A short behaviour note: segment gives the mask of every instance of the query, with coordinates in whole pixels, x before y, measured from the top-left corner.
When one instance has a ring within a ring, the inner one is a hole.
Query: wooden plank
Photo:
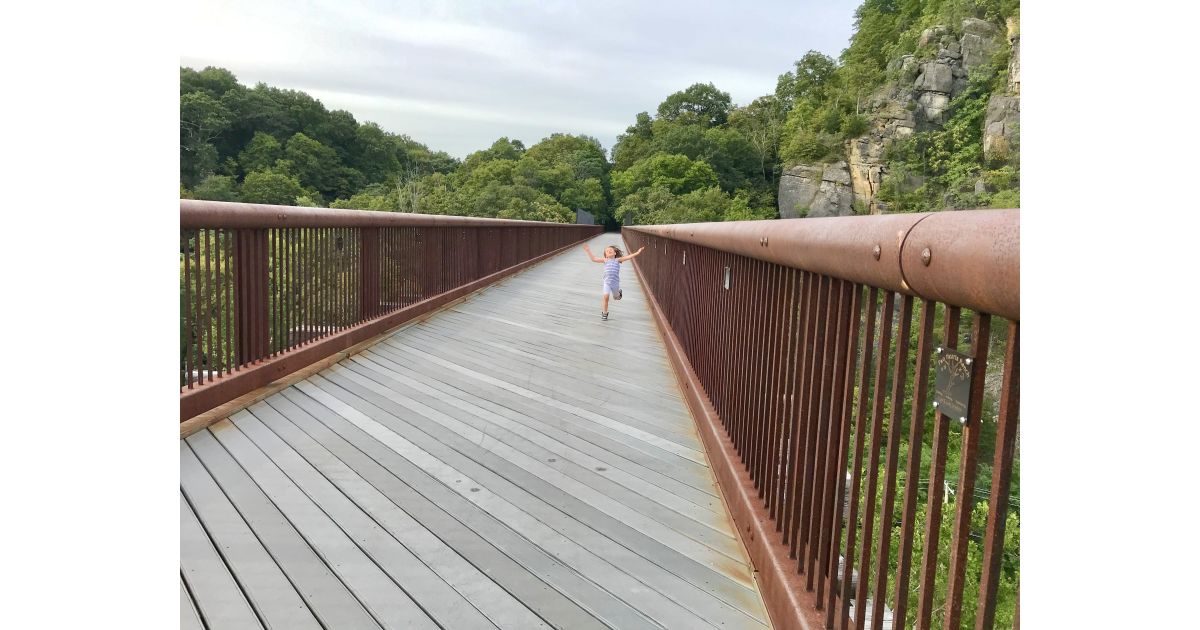
[[[423,403],[429,399],[489,421],[547,450],[563,452],[568,460],[617,482],[650,498],[656,498],[666,505],[685,510],[697,507],[704,509],[710,526],[729,528],[723,507],[716,496],[657,472],[556,428],[533,422],[518,414],[499,412],[483,404],[483,399],[461,390],[455,390],[458,395],[451,395],[424,382],[417,373],[402,369],[391,369],[366,357],[354,357],[336,368],[354,371],[368,377],[377,374],[394,379],[416,395]],[[708,476],[705,470],[705,482]]]
[[[671,419],[671,425],[688,426],[691,422],[675,393],[675,382],[663,379],[659,369],[644,371],[619,368],[604,368],[583,357],[538,360],[530,358],[527,353],[516,353],[474,337],[457,333],[458,328],[442,328],[443,322],[436,326],[427,326],[404,335],[404,340],[420,340],[430,347],[457,351],[474,362],[517,373],[545,386],[569,387],[573,396],[586,403],[599,404],[623,403],[640,414],[648,413],[653,418]],[[503,338],[498,334],[492,334],[491,339]],[[621,375],[614,379],[613,374]]]
[[[557,589],[563,589],[565,580],[555,580],[552,574],[535,575],[517,561],[522,560],[531,565],[530,557],[538,557],[571,576],[569,569],[537,551],[531,544],[463,499],[351,424],[330,414],[326,419],[346,435],[334,430],[281,395],[264,402],[271,407],[399,506],[420,525],[552,626],[559,628],[606,628],[606,626]],[[494,534],[486,539],[469,526]],[[415,488],[421,488],[432,493],[429,499]],[[527,549],[529,553],[523,554],[513,548]]]
[[[712,497],[717,496],[708,467],[675,456],[624,434],[607,430],[592,422],[537,403],[498,387],[462,379],[438,366],[424,365],[418,368],[399,362],[380,353],[363,353],[342,363],[347,366],[357,363],[378,365],[383,369],[403,375],[446,396],[465,401],[525,424],[534,430],[554,436],[561,441],[574,441],[586,444],[581,450],[622,458],[660,477]],[[706,497],[697,502],[707,502]]]
[[[618,520],[543,479],[524,471],[499,455],[502,446],[490,443],[482,446],[447,431],[423,415],[437,412],[424,409],[421,414],[401,411],[403,419],[368,403],[351,392],[318,376],[296,387],[342,417],[357,415],[382,427],[438,462],[474,480],[475,485],[491,493],[505,503],[517,507],[539,525],[583,546],[589,553],[584,558],[585,565],[595,570],[593,553],[628,575],[677,602],[685,602],[689,610],[704,611],[707,618],[744,620],[743,598],[753,601],[754,595],[749,567],[653,522],[630,527],[639,519],[626,513]],[[606,521],[610,530],[619,526],[625,532],[620,545],[593,527],[596,520]],[[687,555],[656,539],[663,538],[691,552]],[[709,589],[720,601],[707,597],[698,598],[696,591]]]
[[[488,374],[511,385],[524,388],[565,404],[584,409],[636,426],[689,448],[699,447],[699,440],[689,417],[679,407],[669,412],[640,406],[637,399],[606,390],[597,390],[587,385],[590,377],[586,370],[567,377],[561,374],[535,373],[503,358],[472,356],[472,351],[457,342],[431,343],[417,334],[390,338],[385,344],[395,344],[410,352],[422,352],[446,361],[462,369],[468,369],[476,373]]]
[[[187,443],[284,572],[313,612],[326,628],[376,628],[380,626],[259,487],[217,441],[210,431],[205,430],[190,436]]]
[[[220,550],[232,572],[237,578],[251,605],[268,628],[321,629],[320,625],[275,561],[205,469],[186,442],[180,440],[180,479],[182,490],[214,544]]]
[[[203,623],[181,575],[180,578],[180,630],[205,630]]]
[[[237,583],[213,545],[182,493],[180,497],[180,557],[181,573],[188,584],[197,607],[209,627],[235,630],[246,629],[261,629],[262,626]]]
[[[470,317],[471,310],[447,311],[442,317],[426,323],[421,329],[433,332],[444,331],[461,334],[461,338],[484,342],[494,340],[533,350],[531,360],[543,359],[558,361],[582,362],[600,369],[634,373],[648,376],[657,384],[669,384],[671,379],[664,377],[662,363],[654,360],[632,361],[622,350],[618,349],[581,356],[582,347],[564,340],[532,334],[528,331],[511,329],[499,326],[481,325],[477,319]],[[658,339],[645,339],[644,343],[655,343]],[[588,325],[589,323],[575,321],[575,325]],[[530,313],[530,317],[535,317],[536,313]]]
[[[582,498],[598,500],[620,514],[627,510],[654,520],[717,550],[728,548],[735,559],[739,549],[732,534],[719,529],[723,523],[723,516],[677,497],[620,470],[613,462],[597,460],[562,444],[530,431],[521,431],[524,427],[453,400],[434,396],[411,387],[398,376],[366,368],[354,370],[344,366],[335,366],[321,376],[361,395],[362,391],[347,386],[338,376],[373,392],[378,397],[364,396],[383,409],[392,403],[434,421],[469,441],[488,444],[489,450],[529,472]],[[632,525],[649,522],[625,518]]]
[[[251,414],[288,444],[358,506],[409,550],[441,579],[498,627],[549,628],[543,621],[428,530],[352,468],[294,424],[275,408],[265,404],[258,404],[248,410]],[[292,406],[293,414],[305,414],[302,410]]]
[[[647,429],[643,429],[588,409],[562,402],[552,397],[480,372],[466,368],[417,349],[395,345],[390,340],[375,347],[373,351],[395,350],[400,356],[406,356],[409,360],[428,361],[448,368],[470,378],[501,387],[551,407],[576,415],[610,429],[621,432],[662,449],[679,457],[701,464],[706,464],[703,453],[680,442],[660,435]]]
[[[567,562],[539,546],[523,532],[513,528],[481,506],[469,495],[454,487],[466,485],[467,493],[472,486],[467,477],[459,475],[450,483],[445,483],[436,473],[442,471],[441,465],[431,470],[405,457],[410,447],[404,446],[403,439],[377,423],[358,418],[356,422],[336,413],[307,396],[300,394],[295,387],[280,393],[283,397],[301,407],[309,414],[371,456],[423,495],[518,562],[549,585],[571,598],[581,607],[610,627],[639,627],[652,624],[651,620],[607,589],[579,574]],[[398,452],[397,445],[406,452]]]
[[[437,628],[435,624],[405,592],[327,515],[243,433],[226,419],[208,429],[239,463],[338,576],[372,614],[375,619],[386,628]]]
[[[452,396],[460,396],[462,391],[475,392],[486,404],[507,409],[544,425],[554,426],[631,460],[671,478],[687,483],[698,480],[701,487],[713,488],[707,465],[682,458],[634,436],[614,430],[585,418],[542,404],[496,385],[462,378],[457,374],[437,365],[423,364],[417,370],[394,354],[373,349],[360,354],[356,359],[368,360],[393,370],[407,369],[410,373],[419,372],[425,383]]]
[[[318,376],[296,385],[298,389],[324,406],[357,425],[445,484],[593,581],[600,584],[665,627],[702,627],[709,624],[692,611],[669,599],[654,588],[657,584],[649,584],[634,578],[610,563],[609,559],[595,554],[593,546],[584,541],[569,538],[491,490],[489,485],[466,474],[395,431],[399,429],[418,439],[410,430],[406,431],[394,422],[385,424],[315,385],[324,379]]]
[[[248,410],[242,410],[229,419],[248,438],[353,541],[385,573],[430,617],[442,627],[496,627],[458,592],[405,547],[401,542],[362,509]],[[323,463],[331,467],[336,466],[336,460],[326,452]],[[346,475],[346,469],[342,467],[337,471]]]

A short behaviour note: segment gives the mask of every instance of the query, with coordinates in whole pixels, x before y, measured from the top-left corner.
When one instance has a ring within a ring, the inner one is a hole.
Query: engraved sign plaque
[[[939,346],[934,356],[936,371],[934,402],[936,410],[964,424],[969,416],[970,391],[973,369],[971,357]]]

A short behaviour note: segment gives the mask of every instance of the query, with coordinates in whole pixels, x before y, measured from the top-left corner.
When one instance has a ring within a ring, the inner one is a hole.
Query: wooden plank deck
[[[622,273],[623,300],[610,303],[610,320],[599,319],[601,268],[575,249],[518,274],[180,442],[181,490],[181,627],[236,628],[766,628],[769,624],[748,560],[730,524],[692,421],[683,404],[636,276],[627,264]],[[620,239],[606,234],[590,242],[594,252]]]

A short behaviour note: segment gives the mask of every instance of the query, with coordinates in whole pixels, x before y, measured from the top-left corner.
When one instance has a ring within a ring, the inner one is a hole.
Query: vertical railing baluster
[[[828,546],[829,560],[827,575],[828,593],[826,623],[828,627],[833,627],[836,611],[837,583],[839,576],[839,567],[848,572],[851,561],[848,556],[839,564],[843,513],[846,500],[846,469],[852,420],[851,402],[860,331],[862,287],[848,281],[845,286],[850,298],[847,324],[849,328],[844,356],[840,366],[841,382],[838,388],[839,396],[834,409],[834,416],[838,429],[839,438],[835,463],[831,501],[833,522],[830,531],[830,542]]]
[[[868,463],[867,495],[865,499],[866,511],[863,523],[862,549],[860,556],[860,573],[856,595],[855,616],[855,626],[857,630],[865,629],[869,584],[872,571],[872,557],[874,538],[874,524],[876,516],[876,499],[878,488],[878,468],[881,451],[882,430],[887,392],[887,371],[890,356],[895,299],[895,293],[887,291],[881,310],[880,339],[878,350],[879,356],[875,377],[874,396],[871,425],[870,452]]]
[[[976,630],[990,630],[994,625],[1001,566],[1004,547],[1005,533],[1012,468],[1015,458],[1016,436],[1018,426],[1019,392],[1019,323],[1009,321],[997,430],[992,472],[992,482],[986,534],[984,540],[984,550],[976,626]]]
[[[800,491],[803,484],[804,455],[808,430],[805,412],[810,394],[811,373],[815,348],[816,308],[818,293],[814,273],[802,272],[803,323],[799,342],[801,351],[795,388],[797,395],[791,406],[792,435],[788,459],[791,469],[788,475],[788,482],[783,540],[789,547],[789,558],[797,558],[801,496]]]
[[[912,548],[914,535],[925,421],[927,402],[928,378],[932,351],[935,313],[935,302],[923,299],[915,369],[908,442],[908,463],[905,474],[905,490],[901,516],[901,534],[897,557],[896,585],[892,627],[896,630],[902,630],[906,624]]]
[[[863,342],[863,352],[858,382],[860,383],[855,426],[855,442],[852,469],[849,513],[847,517],[845,557],[845,567],[842,578],[840,627],[847,628],[850,622],[849,612],[853,596],[853,576],[855,568],[855,554],[857,542],[859,507],[862,479],[862,467],[867,437],[868,404],[871,390],[871,369],[873,361],[875,326],[878,308],[879,290],[872,286],[866,306],[865,338]],[[860,566],[859,573],[859,581],[866,579]],[[870,542],[868,539],[865,544],[869,546]]]
[[[186,231],[181,234],[180,244],[184,279],[183,284],[184,299],[181,310],[183,314],[183,332],[180,339],[184,342],[184,369],[183,380],[186,384],[187,389],[193,389],[192,377],[193,365],[192,341],[193,319],[192,298],[188,238]]]
[[[820,406],[824,397],[824,384],[828,381],[830,360],[828,327],[830,318],[831,291],[832,279],[821,274],[818,278],[818,299],[815,313],[816,325],[808,388],[809,394],[804,411],[806,428],[804,453],[801,460],[803,475],[800,487],[800,516],[797,548],[801,569],[806,576],[806,588],[810,590],[814,588],[813,576],[815,560],[814,548],[816,491],[818,472],[820,437],[823,427],[820,418]]]
[[[990,314],[975,313],[971,355],[972,363],[971,386],[969,400],[969,413],[963,426],[958,485],[955,495],[955,518],[951,548],[950,568],[947,579],[947,611],[944,626],[947,630],[959,628],[961,624],[962,602],[967,561],[971,514],[974,506],[974,490],[978,449],[982,431],[981,422],[984,383],[988,356],[990,333]]]
[[[931,449],[930,475],[928,484],[927,511],[924,543],[922,556],[921,591],[918,602],[917,628],[930,628],[932,612],[935,607],[934,597],[936,590],[935,586],[938,563],[946,465],[950,435],[950,418],[940,411],[935,413]],[[947,350],[957,351],[958,343],[961,308],[948,306],[945,313],[943,343]]]
[[[891,411],[888,426],[887,450],[884,469],[885,475],[880,520],[878,559],[879,570],[876,577],[872,615],[872,630],[881,630],[883,621],[890,563],[891,541],[891,532],[894,526],[895,502],[899,449],[902,438],[903,407],[907,383],[907,369],[914,302],[912,296],[904,295],[902,299],[900,318],[897,335],[892,386]]]

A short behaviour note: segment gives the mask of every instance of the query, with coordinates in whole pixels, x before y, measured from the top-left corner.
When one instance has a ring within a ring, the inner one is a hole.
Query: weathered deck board
[[[632,269],[623,270],[624,300],[610,302],[610,321],[598,318],[601,267],[573,250],[506,280],[181,442],[181,626],[234,627],[646,628],[765,628],[769,623],[743,550],[735,536]],[[594,251],[618,238],[605,235],[592,241]],[[218,601],[224,625],[207,616]]]
[[[196,456],[185,443],[181,442],[180,456],[181,464],[180,477],[183,492],[200,516],[209,537],[225,558],[250,603],[268,627],[320,630],[320,625],[282,571],[226,496],[203,468]]]

